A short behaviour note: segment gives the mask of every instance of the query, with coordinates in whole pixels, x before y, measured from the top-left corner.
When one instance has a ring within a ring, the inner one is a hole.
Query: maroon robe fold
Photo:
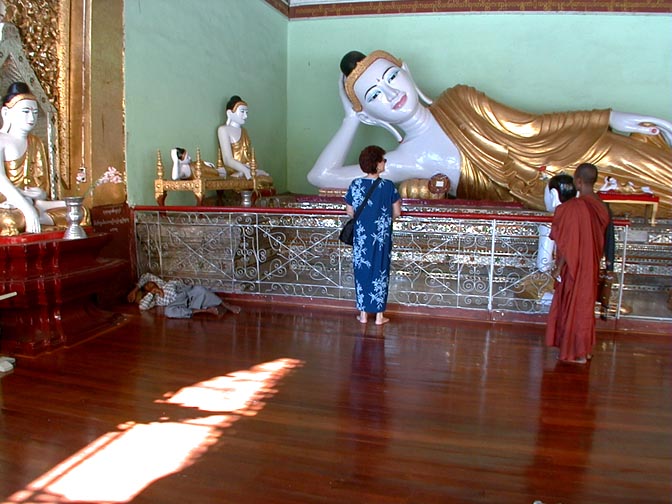
[[[556,256],[565,258],[565,264],[560,272],[561,282],[557,282],[548,319],[546,331],[546,345],[560,348],[559,359],[564,360],[575,360],[591,354],[595,341],[595,319],[594,310],[597,293],[600,261],[603,254],[605,231],[610,218],[606,206],[595,197],[583,196],[563,203],[556,208],[552,224],[550,238],[554,240],[556,245]]]

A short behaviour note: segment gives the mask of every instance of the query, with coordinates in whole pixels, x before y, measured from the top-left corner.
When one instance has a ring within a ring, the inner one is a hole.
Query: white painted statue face
[[[7,131],[15,129],[27,133],[33,130],[37,122],[38,114],[38,107],[36,101],[27,99],[28,100],[22,100],[15,104],[12,108],[4,109],[3,119],[5,124],[3,124],[3,130]]]
[[[234,124],[242,125],[246,122],[248,115],[248,106],[244,105],[238,105],[233,112],[232,110],[227,111],[227,115],[231,123],[236,123]]]
[[[378,59],[369,66],[356,81],[354,85],[354,91],[361,103],[364,111],[370,116],[394,124],[399,123],[411,117],[416,111],[419,105],[419,97],[411,78],[404,70],[388,60]]]

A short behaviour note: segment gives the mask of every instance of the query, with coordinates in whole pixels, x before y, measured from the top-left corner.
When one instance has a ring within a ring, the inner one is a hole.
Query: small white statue
[[[187,150],[183,148],[177,147],[171,149],[171,157],[173,164],[171,176],[172,180],[188,180],[193,178],[192,159]],[[225,177],[225,173],[220,172],[216,169],[214,164],[206,161],[202,161],[203,164],[202,169],[205,171],[201,174],[204,178],[221,177]]]
[[[553,213],[560,204],[570,199],[575,197],[577,192],[574,186],[572,176],[564,174],[560,174],[551,178],[545,189],[544,200],[547,212]],[[550,224],[543,224],[539,226],[539,237],[537,259],[537,268],[543,272],[550,272],[554,262],[555,243],[550,238]]]
[[[599,192],[619,191],[617,180],[614,177],[610,176],[606,176],[603,184],[599,190]]]
[[[172,174],[171,176],[172,180],[186,180],[192,178],[191,163],[191,158],[186,150],[182,148],[176,147],[171,150],[171,158],[173,162]]]

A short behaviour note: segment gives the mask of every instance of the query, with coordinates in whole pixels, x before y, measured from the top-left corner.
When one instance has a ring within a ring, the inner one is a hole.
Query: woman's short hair
[[[359,163],[360,167],[364,173],[371,174],[377,173],[377,167],[378,163],[384,160],[385,150],[378,146],[373,145],[365,148],[361,151],[359,158]]]
[[[567,174],[560,174],[552,177],[548,183],[549,189],[556,189],[561,203],[568,201],[576,196],[577,192],[573,182],[573,177]]]

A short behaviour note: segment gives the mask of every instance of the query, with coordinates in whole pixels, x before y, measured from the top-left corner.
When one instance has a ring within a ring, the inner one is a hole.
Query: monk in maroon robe
[[[556,264],[552,274],[557,280],[546,331],[546,345],[560,348],[559,360],[584,364],[592,356],[592,351],[595,341],[595,320],[594,311],[597,293],[600,263],[604,247],[605,231],[610,219],[607,207],[594,192],[593,187],[597,179],[597,169],[593,164],[584,163],[577,168],[574,175],[574,181],[579,197],[571,199],[556,208],[552,224],[550,237],[556,243]]]

